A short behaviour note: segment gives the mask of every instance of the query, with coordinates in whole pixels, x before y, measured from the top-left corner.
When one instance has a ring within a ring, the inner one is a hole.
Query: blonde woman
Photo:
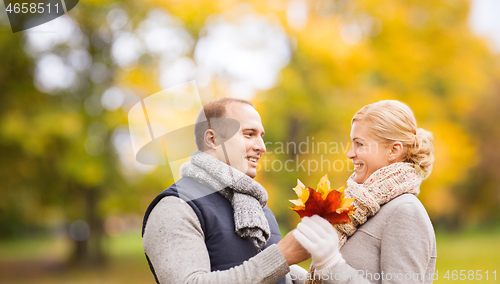
[[[421,182],[428,177],[431,172],[434,160],[433,138],[431,133],[418,127],[411,109],[400,101],[384,100],[365,106],[354,115],[351,125],[351,133],[352,147],[347,155],[354,163],[354,172],[348,181],[347,196],[355,198],[356,211],[351,217],[352,225],[337,225],[335,228],[324,219],[318,216],[303,219],[294,232],[294,236],[311,254],[316,273],[324,284],[337,283],[432,283],[433,279],[437,254],[434,230],[424,207],[417,198]]]

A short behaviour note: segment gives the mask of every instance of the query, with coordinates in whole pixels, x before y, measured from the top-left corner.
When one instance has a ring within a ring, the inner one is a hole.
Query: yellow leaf
[[[301,206],[295,206],[291,208],[291,209],[295,211],[300,210],[305,210],[305,205]]]
[[[293,189],[299,198],[300,201],[302,202],[301,205],[305,204],[309,197],[309,190],[307,190],[304,184],[298,179],[297,180],[297,186]]]
[[[332,190],[330,187],[330,183],[328,179],[327,174],[325,174],[320,180],[317,187],[317,193],[318,191],[321,195],[322,199],[325,199]]]
[[[291,202],[296,206],[291,209],[293,210],[304,210],[305,208],[305,204],[307,201],[309,197],[309,190],[305,188],[305,185],[299,180],[297,180],[297,186],[293,189],[299,198],[295,200],[288,200]]]
[[[304,202],[302,200],[298,199],[294,200],[288,200],[297,206],[304,206]]]
[[[355,199],[356,198],[346,198],[345,195],[344,190],[346,189],[343,187],[340,188],[336,190],[342,193],[341,198],[341,202],[338,209],[337,208],[337,212],[343,212],[348,211],[352,203]]]

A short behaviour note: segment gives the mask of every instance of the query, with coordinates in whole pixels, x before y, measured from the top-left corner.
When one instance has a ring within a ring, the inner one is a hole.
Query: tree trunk
[[[99,188],[89,188],[79,187],[80,192],[84,194],[86,216],[85,221],[88,225],[90,233],[87,238],[80,240],[74,238],[74,252],[71,261],[72,265],[83,266],[101,266],[106,264],[107,257],[103,248],[104,232],[104,222],[98,211],[98,205],[100,198],[100,192]]]

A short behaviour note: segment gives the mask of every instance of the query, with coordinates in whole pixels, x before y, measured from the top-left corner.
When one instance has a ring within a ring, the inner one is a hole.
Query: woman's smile
[[[377,141],[359,122],[354,122],[352,126],[351,132],[352,146],[350,150],[347,154],[347,157],[353,161],[355,174],[354,181],[358,183],[364,183],[373,172],[390,164],[389,157],[389,149]]]

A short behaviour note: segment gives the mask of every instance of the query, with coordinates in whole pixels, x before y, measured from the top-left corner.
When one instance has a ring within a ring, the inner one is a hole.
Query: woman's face
[[[360,122],[356,122],[352,124],[350,136],[352,141],[352,146],[350,150],[347,154],[347,157],[353,161],[355,174],[354,181],[360,184],[365,182],[372,173],[381,168],[389,165],[391,162],[389,161],[390,147],[384,145],[375,140],[375,138],[367,132]]]

